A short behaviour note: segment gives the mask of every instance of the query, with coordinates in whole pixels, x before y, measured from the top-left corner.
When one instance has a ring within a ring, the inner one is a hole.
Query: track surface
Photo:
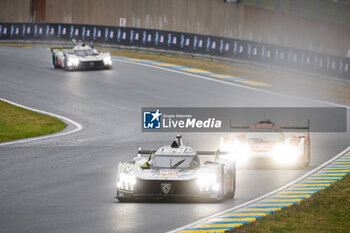
[[[31,107],[51,112],[71,118],[84,126],[83,130],[71,135],[38,141],[0,147],[0,232],[165,232],[242,203],[274,190],[295,179],[338,153],[348,146],[350,139],[349,133],[313,133],[311,137],[312,141],[312,156],[311,167],[304,170],[273,170],[239,169],[237,175],[236,198],[216,204],[176,202],[120,203],[114,198],[117,162],[121,160],[130,160],[136,153],[138,147],[160,146],[171,142],[174,134],[162,134],[140,133],[140,115],[141,107],[148,106],[176,107],[243,107],[330,106],[325,104],[275,95],[196,78],[140,65],[115,61],[112,71],[66,72],[52,68],[49,50],[0,47],[0,97]],[[217,146],[220,134],[187,134],[183,136],[194,148],[209,149]]]

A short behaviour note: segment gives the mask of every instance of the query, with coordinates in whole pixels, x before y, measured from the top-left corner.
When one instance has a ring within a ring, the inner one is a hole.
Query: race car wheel
[[[67,58],[65,55],[64,59],[63,68],[66,70],[68,70]]]
[[[309,143],[307,149],[307,159],[306,166],[309,166],[311,159],[311,155],[310,142]]]
[[[131,202],[133,198],[132,197],[124,196],[119,196],[118,191],[117,194],[116,198],[117,198],[119,202]]]
[[[304,168],[309,166],[311,155],[310,154],[310,147],[309,145],[304,148],[304,152],[302,156],[300,158],[298,162],[297,168],[300,169],[304,169]]]
[[[236,177],[236,172],[235,165],[231,176],[230,179],[231,184],[230,189],[227,195],[227,196],[229,199],[233,199],[235,194]]]
[[[217,192],[219,192],[216,199],[215,198],[215,202],[221,202],[224,198],[224,197],[225,192],[224,194],[225,189],[224,191],[225,186],[224,188],[225,183],[224,178],[224,174],[223,167],[221,167],[221,175],[220,186],[220,190]]]
[[[120,198],[122,197],[118,197],[116,198],[120,201],[118,202],[125,203],[133,201],[132,200],[132,198],[128,197],[124,197]]]
[[[306,166],[306,157],[305,152],[302,156],[301,155],[297,164],[297,169],[304,169]]]
[[[52,60],[54,68],[58,68],[59,67],[57,61],[57,57],[53,55],[52,56]]]

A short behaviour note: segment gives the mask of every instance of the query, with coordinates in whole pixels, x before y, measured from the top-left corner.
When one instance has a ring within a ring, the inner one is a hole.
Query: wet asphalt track
[[[47,111],[68,117],[82,124],[84,129],[72,135],[39,141],[0,147],[0,232],[32,233],[61,232],[163,232],[169,231],[215,213],[245,202],[278,188],[298,177],[340,152],[348,146],[350,141],[349,133],[315,133],[311,134],[312,144],[312,159],[310,168],[303,170],[279,170],[239,169],[237,173],[236,199],[214,204],[184,202],[120,203],[114,198],[117,162],[121,160],[130,160],[136,153],[138,147],[151,145],[155,147],[171,142],[174,135],[141,133],[140,126],[140,110],[144,106],[179,107],[229,107],[330,106],[321,103],[279,96],[233,86],[139,65],[114,61],[113,70],[82,72],[66,72],[52,68],[49,50],[0,47],[0,97],[31,107]],[[196,149],[209,149],[217,146],[220,134],[190,134],[186,133],[183,139]]]

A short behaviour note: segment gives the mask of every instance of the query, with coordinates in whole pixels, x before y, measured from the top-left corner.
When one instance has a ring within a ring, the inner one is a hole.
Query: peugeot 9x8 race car
[[[303,127],[285,126],[287,127],[278,127],[273,122],[269,121],[261,121],[251,127],[245,126],[231,126],[231,128],[242,129],[248,129],[247,133],[230,134],[229,136],[220,138],[220,150],[230,152],[233,157],[235,157],[237,164],[242,165],[246,164],[250,161],[252,162],[253,160],[263,162],[267,161],[271,164],[286,167],[290,167],[303,168],[308,166],[311,160],[310,143],[310,132],[309,121],[307,126]],[[307,130],[307,133],[294,133],[290,136],[288,138],[283,130]]]
[[[71,47],[67,48],[63,48],[55,47],[51,48],[52,60],[54,68],[62,68],[66,70],[72,70],[105,69],[110,69],[112,66],[112,62],[111,58],[110,53],[100,53],[95,49],[91,46],[83,43],[77,43],[74,41],[76,45],[72,49]]]
[[[215,201],[220,201],[226,198],[233,198],[235,191],[235,161],[219,157],[223,154],[219,151],[195,151],[192,147],[182,145],[181,136],[177,136],[177,139],[169,146],[164,146],[156,150],[143,150],[139,149],[138,156],[134,158],[132,162],[121,162],[118,164],[117,181],[117,194],[116,198],[120,201],[130,201],[135,199],[144,197],[153,198],[166,198],[170,197],[189,198],[196,198]],[[201,163],[199,156],[204,155],[215,157],[215,161],[208,161]]]

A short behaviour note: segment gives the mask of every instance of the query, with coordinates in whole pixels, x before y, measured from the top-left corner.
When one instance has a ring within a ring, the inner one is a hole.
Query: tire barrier
[[[179,51],[194,54],[200,54],[238,60],[248,61],[305,71],[328,76],[332,76],[350,80],[350,58],[335,56],[292,48],[269,44],[243,40],[206,35],[160,30],[136,28],[73,24],[39,23],[0,23],[0,41],[15,40],[40,41],[69,41],[73,39],[89,42],[92,41],[103,44],[130,46],[175,51]]]

